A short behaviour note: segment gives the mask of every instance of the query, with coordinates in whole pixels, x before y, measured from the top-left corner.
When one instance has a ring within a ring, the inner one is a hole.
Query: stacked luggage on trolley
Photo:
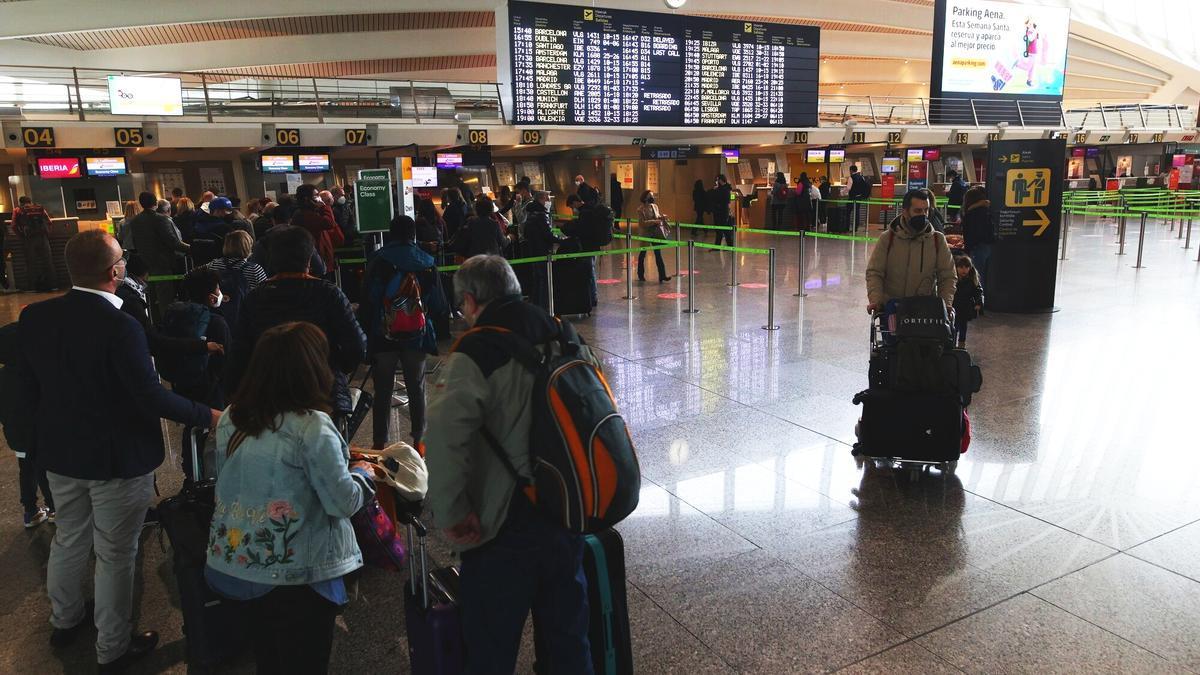
[[[967,411],[972,395],[980,390],[983,381],[979,367],[973,364],[968,351],[955,347],[953,323],[942,300],[935,296],[906,298],[890,301],[884,311],[872,315],[870,336],[869,388],[855,395],[853,402],[864,406],[856,431],[858,440],[853,449],[854,456],[916,466],[934,465],[951,474],[970,442],[970,423]]]

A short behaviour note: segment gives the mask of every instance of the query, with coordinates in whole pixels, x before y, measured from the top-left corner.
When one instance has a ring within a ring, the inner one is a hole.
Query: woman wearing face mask
[[[668,218],[658,209],[654,193],[647,189],[640,198],[641,204],[638,211],[638,216],[643,236],[666,239]],[[659,274],[660,283],[664,283],[672,279],[666,273],[665,264],[662,257],[661,250],[655,248],[654,255]],[[644,269],[646,254],[646,250],[639,251],[638,262],[638,277],[640,281],[645,281]]]

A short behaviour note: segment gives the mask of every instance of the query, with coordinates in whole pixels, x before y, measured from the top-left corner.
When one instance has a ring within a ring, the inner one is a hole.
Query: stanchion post
[[[801,232],[799,238],[798,288],[798,292],[793,296],[802,298],[807,297],[805,286],[806,274],[806,246],[805,239],[807,238],[806,233]]]
[[[731,287],[736,287],[739,285],[738,276],[738,252],[734,250],[731,253],[731,279],[729,285]],[[732,247],[736,249],[738,245],[738,229],[735,222],[732,232]]]
[[[1066,260],[1067,245],[1067,241],[1069,229],[1069,213],[1064,209],[1060,211],[1060,221],[1062,228],[1062,243],[1060,260]]]
[[[1178,219],[1178,225],[1179,225],[1177,233],[1177,239],[1183,239],[1183,219],[1181,214]]]
[[[553,273],[553,253],[548,253],[546,259],[546,265],[545,267],[548,304],[547,308],[550,315],[555,316],[555,309]]]
[[[334,270],[335,280],[336,285],[339,289],[343,288],[342,279],[342,272],[340,262]]]
[[[622,299],[630,300],[637,299],[633,292],[632,279],[632,236],[630,228],[626,228],[626,238],[625,236],[626,246],[625,258],[626,266],[626,295]]]
[[[768,308],[767,323],[762,328],[769,331],[779,330],[779,326],[775,324],[774,319],[775,284],[776,268],[776,250],[772,246],[769,250],[768,291]]]
[[[1126,227],[1128,211],[1127,206],[1126,209],[1119,218],[1118,226],[1119,242],[1119,249],[1117,255],[1125,255],[1125,243]]]
[[[689,240],[688,245],[688,286],[687,290],[688,298],[688,308],[682,311],[683,313],[692,314],[696,313],[700,310],[694,309],[695,283],[694,285],[695,271],[694,257],[695,251],[695,240]]]
[[[1143,211],[1141,216],[1137,257],[1135,269],[1139,269],[1142,268],[1142,258],[1145,232],[1148,213]]]
[[[1188,218],[1184,249],[1186,250],[1190,248],[1190,238],[1192,227],[1192,218]]]
[[[681,233],[680,226],[677,220],[675,223],[675,240],[676,244],[675,249],[675,276],[678,277],[680,270],[680,245],[679,247]]]

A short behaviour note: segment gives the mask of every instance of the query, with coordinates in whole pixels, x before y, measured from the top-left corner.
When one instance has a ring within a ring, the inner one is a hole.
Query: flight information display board
[[[817,125],[819,27],[728,20],[656,13],[513,1],[509,5],[514,124],[625,126],[801,127]]]

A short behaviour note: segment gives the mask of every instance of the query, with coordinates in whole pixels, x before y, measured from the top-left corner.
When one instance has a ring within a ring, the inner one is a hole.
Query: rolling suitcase
[[[419,563],[415,560],[416,556],[409,555],[409,582],[404,585],[405,618],[412,675],[456,675],[465,671],[465,646],[462,634],[461,611],[457,601],[457,571],[453,568],[440,569],[430,573],[427,568],[426,529],[413,514],[403,514],[409,525],[409,551],[413,550],[413,532],[416,531],[416,546],[419,551]]]
[[[593,309],[590,286],[593,271],[591,259],[580,258],[557,261],[553,263],[554,305],[555,315],[590,315]]]
[[[157,507],[160,524],[172,545],[173,569],[177,582],[186,640],[187,662],[192,669],[211,669],[229,661],[239,653],[245,644],[248,631],[245,614],[236,602],[224,598],[210,589],[204,577],[210,526],[215,506],[215,480],[204,480],[199,448],[203,447],[205,430],[185,430],[185,447],[189,448],[193,470],[192,479],[178,495],[163,500]]]
[[[587,580],[590,619],[589,639],[595,675],[629,675],[634,672],[627,600],[624,550],[622,538],[616,530],[610,528],[596,534],[583,536],[585,543],[583,564]]]
[[[864,406],[858,429],[858,442],[854,447],[854,454],[868,457],[897,459],[901,461],[943,464],[957,461],[962,452],[964,427],[963,407],[958,396],[951,394],[921,394],[881,389],[869,389],[856,395],[853,402]]]
[[[826,230],[830,233],[845,233],[849,232],[849,222],[847,214],[847,207],[843,204],[831,204],[827,210],[827,225]]]

